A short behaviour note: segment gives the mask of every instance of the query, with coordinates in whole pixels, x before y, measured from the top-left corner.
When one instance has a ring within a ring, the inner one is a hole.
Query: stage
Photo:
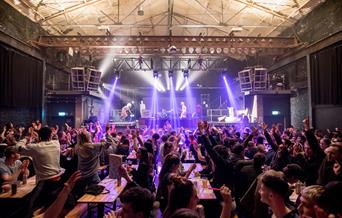
[[[174,123],[178,124],[177,125],[177,128],[182,127],[188,129],[195,129],[197,128],[197,124],[200,119],[198,118],[191,119],[187,118],[183,119],[180,119],[175,122],[172,121],[174,120],[169,119],[165,119],[145,118],[140,118],[139,120],[133,121],[124,121],[110,122],[110,124],[115,124],[116,128],[119,129],[124,129],[128,127],[131,128],[139,128],[143,129],[148,128],[163,128],[164,126],[167,122],[168,121],[172,127],[173,128]],[[234,126],[239,128],[243,128],[247,125],[242,122],[236,122],[212,121],[208,121],[208,122],[211,126],[220,127]],[[257,125],[257,123],[248,123],[247,126],[253,125]],[[202,119],[205,120],[207,119]]]

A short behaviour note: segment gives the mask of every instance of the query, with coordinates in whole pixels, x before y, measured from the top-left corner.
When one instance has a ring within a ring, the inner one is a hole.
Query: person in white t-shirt
[[[146,109],[146,106],[144,102],[142,101],[144,100],[141,100],[140,107],[140,116],[143,117],[143,114]]]
[[[38,130],[38,137],[39,135],[38,143],[29,143],[31,140],[31,138],[21,140],[16,146],[19,153],[32,157],[34,170],[35,170],[37,185],[33,191],[30,199],[28,211],[28,215],[31,215],[35,209],[40,208],[43,206],[48,206],[53,203],[53,202],[57,196],[57,190],[64,186],[61,177],[65,170],[60,167],[60,144],[58,140],[51,140],[52,136],[52,130],[48,127],[43,127]]]

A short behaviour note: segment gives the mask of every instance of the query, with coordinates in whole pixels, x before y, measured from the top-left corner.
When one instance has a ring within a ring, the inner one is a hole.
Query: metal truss
[[[193,36],[189,37],[185,36],[41,36],[38,41],[32,42],[42,48],[53,48],[59,50],[66,50],[71,48],[83,55],[105,56],[109,54],[126,56],[131,55],[155,55],[170,56],[181,55],[196,56],[200,55],[231,56],[231,57],[238,56],[254,55],[257,53],[264,55],[282,55],[299,46],[294,38],[272,37],[213,37]]]
[[[141,58],[143,57],[135,58],[126,58],[120,57],[122,58],[113,58],[113,68],[117,70],[126,71],[140,71],[138,70],[146,71],[150,71],[154,70],[159,71],[166,71],[171,70],[180,71],[184,70],[199,71],[218,70],[222,70],[227,67],[224,66],[225,58],[204,58],[200,57],[192,58],[182,58],[178,57],[168,58],[157,58],[159,59],[151,58]]]

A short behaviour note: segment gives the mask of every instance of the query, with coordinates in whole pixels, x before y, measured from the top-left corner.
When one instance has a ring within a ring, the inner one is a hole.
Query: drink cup
[[[121,178],[120,176],[117,180],[117,186],[121,186]]]
[[[204,189],[208,189],[208,180],[206,179],[202,179],[202,185]]]
[[[17,192],[17,183],[12,183],[11,186],[11,191],[12,195],[15,195]]]
[[[198,189],[198,181],[196,180],[194,180],[193,183],[196,189]]]
[[[27,183],[27,175],[23,175],[22,181],[24,186],[25,183],[26,185]]]

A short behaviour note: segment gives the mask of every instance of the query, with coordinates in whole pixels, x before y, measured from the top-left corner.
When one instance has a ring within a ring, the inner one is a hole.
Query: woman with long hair
[[[76,195],[82,195],[87,185],[96,184],[101,181],[98,174],[98,169],[100,165],[99,157],[103,151],[104,153],[105,146],[105,142],[97,143],[92,143],[91,135],[88,131],[84,130],[78,134],[76,149],[75,150],[78,157],[78,170],[80,170],[82,178],[81,179],[76,187],[77,191],[76,190]]]
[[[179,170],[180,163],[180,158],[178,154],[176,153],[169,153],[165,158],[165,160],[161,170],[159,174],[159,179],[158,177],[159,182],[156,199],[160,202],[160,208],[162,212],[164,211],[167,205],[169,193],[170,185],[172,184],[171,179],[171,177],[177,175]]]
[[[171,177],[179,175],[180,171],[179,172],[181,162],[180,159],[179,154],[175,153],[169,153],[165,158],[165,160],[161,170],[159,174],[159,184],[157,192],[157,200],[159,200],[160,204],[161,211],[163,211],[166,207],[171,186],[172,182],[171,181]],[[188,178],[191,172],[196,168],[196,164],[193,164],[185,174],[183,177]]]
[[[138,169],[132,171],[133,179],[136,183],[140,185],[141,187],[149,189],[152,192],[154,188],[153,183],[153,166],[147,150],[145,147],[140,147],[138,150],[137,154],[137,158],[139,162],[138,165]]]
[[[187,208],[193,210],[195,210],[198,202],[199,202],[198,196],[197,195],[197,191],[193,184],[190,180],[185,179],[181,177],[173,177],[172,180],[172,189],[169,194],[169,199],[167,207],[163,215],[164,218],[168,218],[178,209],[183,208]]]

